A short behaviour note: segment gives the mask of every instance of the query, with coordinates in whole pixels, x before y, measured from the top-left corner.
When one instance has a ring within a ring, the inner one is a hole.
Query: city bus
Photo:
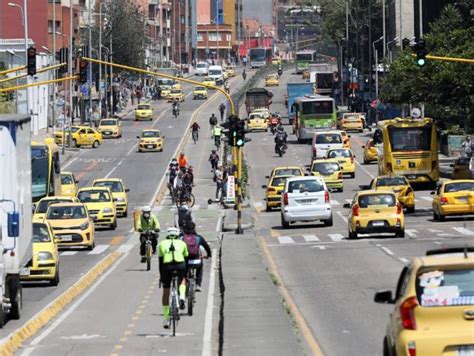
[[[328,96],[316,95],[304,95],[306,96],[296,98],[294,103],[295,113],[295,118],[293,121],[293,131],[296,135],[299,143],[312,139],[312,134],[318,130],[328,130],[336,128],[336,115],[337,113],[334,99]]]
[[[309,64],[315,62],[316,60],[316,51],[314,50],[304,50],[302,51],[298,51],[295,56],[296,68],[296,74],[301,74],[305,70],[309,68]]]
[[[45,143],[33,142],[31,144],[32,176],[32,199],[34,203],[45,197],[50,196],[60,195],[61,191],[60,164],[59,151],[58,146],[54,143],[53,139],[45,139]]]
[[[272,49],[270,48],[252,48],[249,52],[250,62],[250,66],[253,68],[257,68],[265,66],[271,64],[272,58]]]
[[[413,185],[423,185],[430,189],[434,189],[439,179],[439,172],[438,149],[436,126],[432,118],[417,119],[405,118],[396,118],[394,119],[380,121],[374,133],[374,143],[378,145],[378,171],[379,175],[388,175],[393,174],[405,176]]]

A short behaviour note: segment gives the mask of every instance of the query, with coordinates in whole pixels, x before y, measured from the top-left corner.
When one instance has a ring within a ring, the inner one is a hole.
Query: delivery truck
[[[295,98],[313,94],[313,87],[312,83],[304,82],[299,82],[295,83],[287,83],[287,98],[288,114],[289,124],[293,126],[293,121],[295,117],[296,112],[293,103],[294,105]]]
[[[273,94],[265,88],[251,88],[246,93],[246,97],[245,101],[247,114],[248,115],[254,110],[260,108],[265,108],[269,109],[272,102],[272,98]]]

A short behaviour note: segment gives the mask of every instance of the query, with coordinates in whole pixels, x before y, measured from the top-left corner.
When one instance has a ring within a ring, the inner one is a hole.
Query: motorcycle
[[[286,153],[286,144],[284,143],[277,143],[276,146],[276,151],[280,158],[281,157]]]
[[[283,72],[281,68],[279,68],[277,72],[279,77],[281,76]]]

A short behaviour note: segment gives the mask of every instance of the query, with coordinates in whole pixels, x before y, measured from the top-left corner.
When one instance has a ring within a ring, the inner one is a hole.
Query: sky
[[[243,14],[244,18],[256,18],[263,24],[272,24],[272,0],[243,0]]]

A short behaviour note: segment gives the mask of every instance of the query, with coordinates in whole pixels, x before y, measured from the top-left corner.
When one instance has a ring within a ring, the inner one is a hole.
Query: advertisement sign
[[[234,176],[229,175],[228,178],[227,183],[226,200],[227,202],[231,202],[235,201],[235,196],[236,198],[235,191],[235,181]]]

